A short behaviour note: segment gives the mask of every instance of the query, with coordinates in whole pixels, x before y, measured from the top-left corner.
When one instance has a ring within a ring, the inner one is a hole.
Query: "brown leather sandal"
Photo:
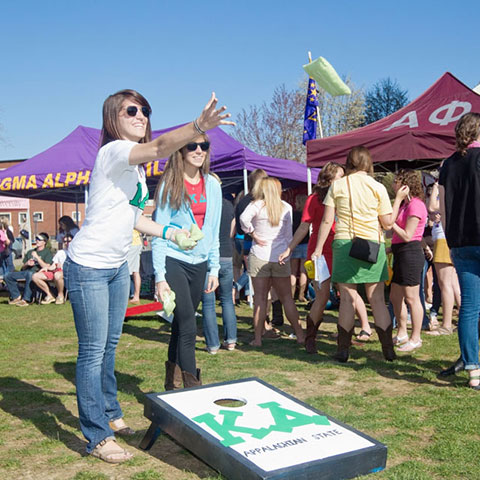
[[[126,450],[121,448],[116,441],[112,438],[107,438],[100,442],[94,449],[91,453],[92,456],[100,459],[108,463],[116,464],[125,462],[133,458],[133,454],[132,454]]]

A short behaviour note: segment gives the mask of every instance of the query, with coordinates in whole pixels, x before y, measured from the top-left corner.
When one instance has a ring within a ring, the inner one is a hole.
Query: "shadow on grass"
[[[208,466],[204,461],[167,434],[161,432],[151,449],[143,452],[160,461],[177,469],[186,473],[191,473],[195,475],[195,478],[224,478]],[[123,440],[132,448],[139,448],[139,444],[138,437],[143,438],[147,430],[139,430],[135,438],[123,437]]]
[[[134,396],[140,404],[144,403],[145,394],[138,386],[142,381],[142,379],[136,376],[115,371],[115,375],[117,380],[117,389],[122,392]],[[71,361],[66,362],[54,362],[54,370],[70,382],[75,385],[75,373],[76,363]]]
[[[85,450],[85,442],[76,435],[62,427],[66,425],[77,430],[79,427],[77,418],[73,416],[69,410],[65,408],[59,397],[65,395],[74,395],[69,393],[45,390],[13,377],[1,377],[0,382],[0,392],[1,396],[0,407],[9,414],[18,418],[23,422],[31,422],[45,437],[55,440],[59,440],[67,446],[72,451],[83,454]]]
[[[156,322],[148,326],[138,325],[131,318],[128,323],[124,323],[123,328],[123,333],[135,336],[138,338],[151,341],[155,341],[168,344],[170,337],[171,327],[169,323],[165,322],[161,322],[160,325]],[[152,320],[152,317],[135,317],[135,320]],[[157,320],[158,317],[154,319]]]

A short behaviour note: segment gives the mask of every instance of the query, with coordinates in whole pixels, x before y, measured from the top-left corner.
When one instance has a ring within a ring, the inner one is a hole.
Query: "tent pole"
[[[84,189],[84,202],[85,214],[87,209],[88,203],[89,190],[88,186],[85,186]]]
[[[76,192],[75,196],[75,200],[76,208],[75,207],[76,213],[76,218],[75,223],[79,222],[78,221],[79,215],[78,196],[78,195]]]
[[[307,194],[310,195],[312,194],[312,185],[311,168],[309,167],[307,167]]]
[[[30,200],[29,200],[27,212],[27,225],[26,229],[29,233],[29,237],[30,238],[26,239],[26,243],[27,251],[31,249],[32,249],[32,238],[33,232],[31,231],[30,210]],[[27,252],[22,252],[25,253]],[[23,259],[23,254],[22,257]]]
[[[253,286],[252,281],[250,275],[248,275],[249,287],[250,297],[249,306],[252,310],[253,308],[253,300],[252,302],[253,294]],[[243,171],[244,189],[245,196],[248,192],[248,172],[246,168],[244,167]]]

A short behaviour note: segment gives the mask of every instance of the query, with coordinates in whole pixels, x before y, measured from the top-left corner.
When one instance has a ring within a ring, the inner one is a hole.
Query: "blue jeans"
[[[224,259],[220,258],[219,283],[219,296],[222,312],[223,331],[225,342],[230,343],[236,343],[237,339],[237,323],[234,306],[232,298],[233,276],[233,272],[232,259]],[[203,328],[207,346],[210,349],[215,350],[220,348],[217,319],[215,309],[215,292],[207,294],[203,292],[202,297]],[[208,281],[208,273],[206,281]]]
[[[11,252],[10,254],[4,257],[1,257],[0,262],[0,275],[4,276],[8,273],[14,271],[13,256]]]
[[[480,290],[480,246],[469,246],[465,247],[451,248],[451,256],[456,269],[460,285],[461,295],[461,305],[459,315],[458,331],[459,341],[462,358],[464,362],[466,370],[472,370],[480,368],[479,359],[479,340],[478,325],[480,310],[480,296],[478,293]]]
[[[86,451],[90,453],[99,442],[114,435],[109,425],[109,421],[121,418],[123,414],[117,399],[117,384],[114,371],[116,347],[120,337],[128,301],[128,293],[130,278],[126,261],[119,268],[105,269],[97,269],[79,265],[67,257],[63,267],[65,281],[73,311],[79,346],[76,373],[77,399],[81,429],[88,442]]]
[[[30,269],[26,269],[28,270],[14,271],[10,272],[5,275],[4,280],[9,291],[11,299],[16,299],[21,295],[18,286],[17,280],[21,279],[25,279],[25,286],[23,294],[23,299],[28,302],[32,301],[31,279],[36,270]]]

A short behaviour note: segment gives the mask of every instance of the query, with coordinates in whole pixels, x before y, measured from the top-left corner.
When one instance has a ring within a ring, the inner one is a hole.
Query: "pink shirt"
[[[6,247],[6,243],[7,237],[6,232],[2,229],[0,229],[0,252],[2,252],[4,251]]]
[[[250,233],[254,231],[256,236],[260,239],[266,241],[266,246],[259,245],[254,241],[251,249],[251,253],[261,260],[272,262],[278,262],[279,255],[286,250],[292,238],[292,207],[287,203],[282,201],[284,207],[279,225],[275,226],[271,226],[263,200],[251,202],[240,216],[240,222],[242,230],[246,233]]]
[[[395,223],[404,230],[409,217],[414,216],[420,218],[415,232],[410,241],[421,241],[422,239],[428,214],[427,209],[423,201],[416,197],[412,197],[411,202],[405,203],[400,207],[397,219]],[[401,238],[394,232],[392,238],[392,244],[405,243],[403,239]]]

